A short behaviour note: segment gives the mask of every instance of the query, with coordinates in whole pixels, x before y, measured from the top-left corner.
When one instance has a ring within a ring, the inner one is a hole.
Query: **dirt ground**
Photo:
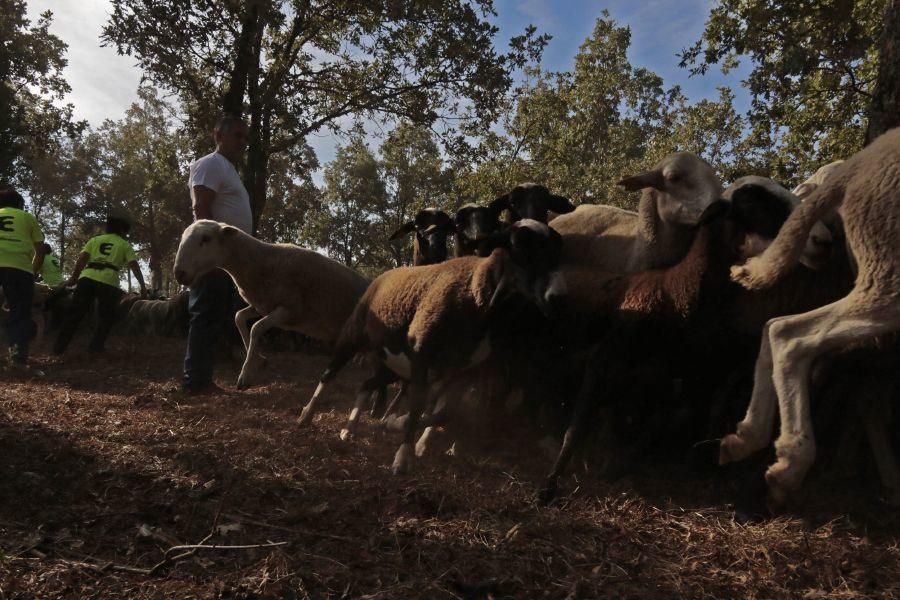
[[[352,367],[328,391],[330,402],[310,428],[300,430],[294,422],[327,358],[323,355],[272,354],[261,385],[249,391],[199,399],[184,398],[177,390],[183,341],[156,339],[135,343],[117,339],[106,357],[92,362],[76,355],[83,342],[73,344],[73,357],[58,365],[39,353],[34,362],[47,373],[43,379],[5,376],[0,389],[0,598],[741,598],[900,597],[900,560],[898,514],[855,482],[810,484],[791,515],[748,524],[735,519],[728,486],[714,476],[684,476],[678,469],[652,466],[615,481],[599,480],[582,462],[561,483],[562,499],[548,509],[533,505],[532,494],[550,462],[522,427],[468,427],[466,450],[448,457],[446,436],[408,477],[392,477],[388,470],[399,439],[364,419],[357,437],[344,443],[337,436],[364,369]],[[234,365],[218,369],[218,384],[232,391],[238,370]],[[174,548],[199,544],[245,548]]]

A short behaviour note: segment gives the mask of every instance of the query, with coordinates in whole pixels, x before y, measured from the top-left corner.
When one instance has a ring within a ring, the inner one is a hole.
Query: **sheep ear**
[[[653,188],[661,190],[664,186],[664,179],[660,171],[652,170],[654,171],[645,171],[623,179],[616,184],[622,186],[628,191],[637,191],[646,188]]]
[[[227,226],[227,225],[222,228],[222,237],[232,237],[238,233],[238,229],[232,226]]]
[[[508,263],[509,257],[505,250],[495,250],[490,258],[493,263],[490,270],[490,278],[493,285],[493,289],[487,306],[492,309],[502,300],[509,290]]]
[[[395,240],[404,237],[414,231],[416,227],[416,223],[413,221],[409,221],[402,226],[397,230],[390,236],[389,240]]]
[[[489,208],[494,211],[499,215],[502,211],[511,208],[511,193],[507,193],[501,196],[500,196],[495,199],[489,204]]]
[[[495,249],[490,256],[484,259],[479,265],[472,281],[472,291],[478,305],[491,308],[502,298],[508,287],[505,274],[509,257],[505,250]]]
[[[575,207],[568,198],[558,195],[550,194],[548,200],[548,207],[550,211],[559,214],[566,214],[574,211]]]

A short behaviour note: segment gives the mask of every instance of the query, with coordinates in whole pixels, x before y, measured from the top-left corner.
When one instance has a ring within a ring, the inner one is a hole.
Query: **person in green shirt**
[[[110,211],[106,224],[106,233],[92,238],[87,242],[76,263],[71,277],[67,280],[66,285],[77,284],[69,311],[54,345],[54,354],[59,355],[65,352],[80,322],[97,300],[98,318],[94,336],[89,346],[89,353],[103,353],[105,343],[116,318],[116,310],[123,293],[119,286],[119,274],[121,269],[128,267],[139,283],[142,296],[146,297],[147,291],[133,248],[126,238],[131,224],[128,215],[120,211]]]
[[[43,260],[43,234],[35,217],[24,210],[24,198],[13,190],[0,190],[0,286],[3,290],[10,311],[6,323],[6,330],[9,343],[9,358],[12,363],[19,366],[27,364],[29,342],[35,332],[35,325],[31,318],[31,306],[33,301],[35,276]]]
[[[40,273],[42,282],[47,285],[54,288],[60,286],[64,283],[60,259],[52,253],[52,249],[49,244],[43,243],[44,255]]]

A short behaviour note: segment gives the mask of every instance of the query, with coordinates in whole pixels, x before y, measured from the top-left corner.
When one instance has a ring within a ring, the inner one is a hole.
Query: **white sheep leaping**
[[[859,268],[854,286],[847,296],[833,303],[806,313],[773,319],[766,324],[756,365],[754,389],[746,416],[737,426],[737,432],[722,439],[719,462],[725,463],[742,459],[767,445],[771,439],[777,399],[781,422],[780,434],[775,444],[777,460],[767,471],[766,478],[773,501],[781,503],[789,492],[798,488],[815,458],[815,445],[809,405],[808,378],[812,361],[823,353],[900,329],[900,177],[900,132],[899,128],[889,131],[833,170],[826,180],[792,214],[771,246],[759,257],[733,268],[732,277],[750,289],[770,287],[792,268],[803,249],[808,233],[815,222],[837,206],[844,221],[848,247]]]
[[[238,381],[238,389],[249,387],[257,363],[259,338],[268,330],[274,327],[295,331],[315,339],[330,342],[335,341],[344,323],[368,285],[368,281],[350,268],[317,253],[294,245],[265,243],[229,225],[208,220],[200,220],[188,227],[183,233],[175,258],[175,277],[179,283],[189,286],[200,276],[216,268],[228,272],[248,306],[235,314],[235,323],[241,334],[247,353]],[[261,316],[248,330],[248,320]]]

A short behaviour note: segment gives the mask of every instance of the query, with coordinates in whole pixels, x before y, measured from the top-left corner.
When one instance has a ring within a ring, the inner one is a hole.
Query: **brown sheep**
[[[376,278],[361,299],[343,328],[333,358],[297,422],[303,426],[310,422],[325,386],[352,357],[359,353],[368,353],[378,363],[386,366],[409,383],[410,412],[404,428],[404,440],[397,452],[392,469],[395,474],[408,471],[412,461],[413,441],[419,418],[425,405],[429,379],[452,377],[486,360],[491,355],[493,312],[511,295],[523,297],[549,310],[564,290],[564,285],[556,270],[561,242],[557,234],[544,225],[531,220],[524,220],[513,225],[506,234],[509,250],[498,248],[487,258],[461,257],[436,265],[393,269]],[[360,395],[345,429],[352,432],[364,395]]]

